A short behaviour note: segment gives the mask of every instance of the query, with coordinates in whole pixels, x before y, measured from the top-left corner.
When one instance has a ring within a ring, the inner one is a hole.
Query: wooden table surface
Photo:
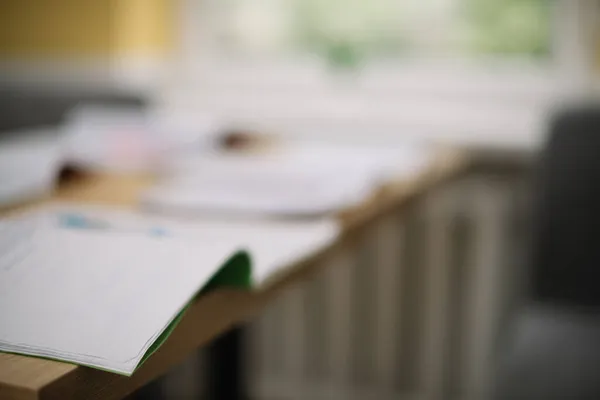
[[[259,311],[283,289],[310,276],[316,268],[325,264],[324,259],[331,256],[339,247],[352,245],[353,238],[369,225],[406,202],[412,197],[463,171],[469,163],[467,157],[461,152],[441,150],[426,171],[418,176],[383,187],[360,206],[341,212],[338,217],[342,225],[342,235],[333,245],[299,264],[290,266],[269,281],[261,291],[239,291],[227,289],[219,289],[199,298],[190,308],[180,323],[162,347],[138,370],[130,378],[90,368],[39,358],[0,353],[0,399],[28,400],[33,399],[80,399],[84,400],[105,399],[120,399],[164,373],[181,362],[197,348],[206,344],[233,326],[246,320]],[[99,203],[133,207],[140,191],[151,183],[151,179],[146,177],[123,177],[95,175],[72,180],[61,186],[51,198],[40,203],[46,204],[50,201],[70,201],[84,203]],[[28,206],[39,206],[40,202]]]

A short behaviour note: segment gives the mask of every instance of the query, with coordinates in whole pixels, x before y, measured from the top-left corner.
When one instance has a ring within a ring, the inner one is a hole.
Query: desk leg
[[[228,332],[215,340],[207,349],[207,363],[206,368],[208,400],[226,399],[229,400],[244,400],[248,399],[246,387],[246,377],[244,373],[244,328],[238,327]]]

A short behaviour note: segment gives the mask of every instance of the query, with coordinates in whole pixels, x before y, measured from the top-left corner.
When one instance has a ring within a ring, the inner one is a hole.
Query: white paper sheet
[[[234,214],[251,214],[281,216],[312,216],[333,213],[353,206],[365,200],[383,182],[393,179],[405,179],[421,172],[430,162],[432,153],[427,147],[412,145],[396,148],[361,148],[303,144],[283,149],[276,154],[243,156],[229,156],[219,155],[190,158],[173,162],[162,182],[142,195],[141,202],[147,209],[175,214],[205,214],[215,212]]]
[[[339,234],[339,224],[332,218],[300,221],[267,221],[263,220],[227,221],[211,218],[180,220],[98,206],[80,206],[61,204],[46,211],[47,215],[71,215],[80,216],[102,224],[108,221],[113,229],[126,233],[145,233],[150,232],[158,235],[209,246],[244,249],[250,254],[252,261],[252,280],[254,289],[258,289],[273,276],[324,249],[335,241]]]
[[[31,223],[35,217],[0,222],[0,289],[0,350],[60,359],[104,369],[127,375],[132,373],[150,346],[213,274],[238,249],[230,243],[191,241],[181,238],[157,237],[130,231],[111,231],[57,228],[53,223]]]
[[[0,142],[0,206],[11,206],[23,202],[32,200],[49,194],[55,186],[61,166],[64,160],[61,139],[54,130],[41,129],[33,131],[14,132],[15,138]]]

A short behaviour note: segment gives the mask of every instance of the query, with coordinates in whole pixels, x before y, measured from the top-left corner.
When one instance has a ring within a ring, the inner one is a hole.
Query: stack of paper
[[[221,284],[248,287],[253,277],[259,285],[279,269],[292,264],[327,246],[335,239],[337,232],[335,224],[323,223],[300,225],[246,226],[221,224],[214,222],[199,226],[163,221],[111,210],[55,208],[49,211],[11,218],[0,222],[0,350],[67,361],[129,375],[164,341],[191,300],[204,288]],[[242,249],[247,249],[256,254],[256,263],[253,271],[248,257]]]
[[[383,182],[393,177],[401,179],[418,172],[427,166],[432,153],[429,149],[414,145],[391,149],[367,149],[314,145],[298,145],[281,150],[277,154],[214,156],[183,160],[173,164],[161,183],[143,194],[141,201],[145,207],[164,212],[182,214],[215,212],[271,215],[312,216],[332,213],[355,205],[363,201]]]
[[[32,200],[47,195],[53,190],[63,163],[63,152],[61,140],[54,130],[40,129],[32,131],[15,132],[15,138],[1,142],[0,150],[0,206],[11,206],[23,202]]]
[[[196,115],[191,119],[181,115],[168,116],[156,110],[148,111],[130,107],[87,105],[82,105],[71,110],[61,128],[64,138],[65,159],[69,164],[85,170],[125,173],[154,171],[171,157],[179,153],[193,149],[197,152],[201,150],[213,150],[218,138],[219,124],[207,116],[203,117]]]
[[[255,220],[227,221],[205,218],[191,222],[157,216],[97,206],[80,206],[63,204],[46,211],[47,221],[76,228],[103,230],[185,240],[206,245],[228,245],[233,248],[244,249],[250,253],[252,260],[251,281],[254,289],[260,288],[269,278],[286,268],[318,252],[332,243],[339,235],[339,224],[333,219],[301,220],[295,221]]]

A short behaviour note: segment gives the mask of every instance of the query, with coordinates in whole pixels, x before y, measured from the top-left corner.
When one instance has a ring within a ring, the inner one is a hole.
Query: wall
[[[118,55],[166,56],[173,46],[174,40],[174,10],[177,2],[172,0],[112,0],[114,20],[113,43],[113,52]]]
[[[64,86],[77,85],[84,82],[97,86],[142,89],[158,75],[173,46],[173,13],[178,1],[163,0],[3,0],[0,16],[0,78],[3,83],[56,84]]]
[[[13,59],[22,58],[33,59],[65,57],[84,57],[110,54],[111,49],[111,39],[110,35],[112,6],[110,2],[99,0],[86,1],[72,0],[4,0],[0,17],[0,54],[3,58]]]

